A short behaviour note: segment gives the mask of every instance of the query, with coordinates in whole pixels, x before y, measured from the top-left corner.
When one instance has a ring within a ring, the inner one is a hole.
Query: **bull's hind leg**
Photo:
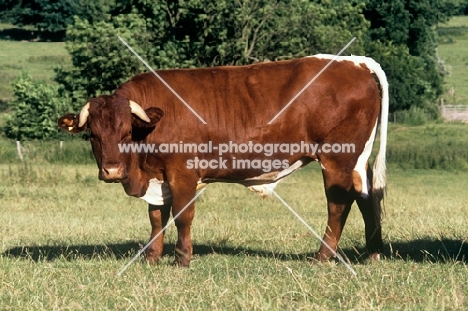
[[[370,259],[378,260],[383,247],[381,224],[381,196],[375,193],[373,188],[371,186],[368,197],[357,194],[356,201],[363,217],[365,225],[366,247],[370,257]],[[367,175],[368,179],[372,181],[372,169],[368,166]]]
[[[354,200],[351,174],[325,169],[322,170],[323,175],[328,206],[328,222],[323,241],[316,256],[317,259],[322,261],[334,256],[347,218],[352,204]],[[333,250],[331,250],[323,243],[325,243]]]
[[[149,204],[148,209],[149,217],[152,229],[151,234],[150,240],[154,238],[158,234],[162,231],[162,230],[167,224],[170,214],[170,204],[159,206]],[[164,232],[162,232],[148,248],[146,252],[146,260],[152,264],[157,262],[161,257],[163,253],[164,237]]]

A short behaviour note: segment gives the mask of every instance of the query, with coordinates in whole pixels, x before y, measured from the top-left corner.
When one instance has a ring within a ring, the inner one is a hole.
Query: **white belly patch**
[[[149,185],[147,190],[144,196],[140,197],[140,199],[144,200],[148,203],[154,205],[159,205],[157,206],[168,204],[171,202],[172,197],[169,185],[166,181],[162,181],[155,178],[149,180]]]
[[[281,171],[274,176],[270,174],[263,175],[253,178],[247,180],[256,180],[269,179],[272,181],[269,183],[262,184],[260,185],[250,186],[249,189],[254,192],[258,193],[262,197],[266,197],[272,194],[274,189],[281,180],[295,171],[302,167],[304,163],[300,160],[298,160],[285,170]]]
[[[277,185],[280,180],[277,181],[277,182],[260,185],[257,185],[248,187],[248,189],[259,194],[262,197],[267,197],[272,195],[274,189]]]

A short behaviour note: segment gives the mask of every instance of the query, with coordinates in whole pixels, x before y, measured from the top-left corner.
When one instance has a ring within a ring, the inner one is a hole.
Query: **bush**
[[[146,69],[140,62],[116,37],[120,36],[126,40],[143,59],[155,69],[198,67],[226,65],[240,65],[271,60],[289,59],[319,53],[336,53],[354,36],[358,37],[356,41],[345,53],[364,54],[362,37],[367,29],[368,24],[362,13],[364,4],[361,0],[345,1],[340,0],[320,2],[299,0],[283,1],[271,0],[249,1],[236,1],[228,0],[209,2],[196,0],[178,1],[152,1],[126,0],[118,2],[112,10],[110,19],[93,23],[77,18],[73,26],[67,28],[67,48],[72,57],[73,69],[59,69],[56,81],[64,86],[64,90],[73,98],[82,101],[82,97],[91,97],[112,91],[125,80]]]
[[[58,91],[58,86],[49,84],[44,84],[32,81],[30,74],[24,73],[13,82],[13,95],[14,99],[8,103],[10,111],[5,117],[5,135],[9,138],[20,140],[47,139],[63,137],[65,135],[59,132],[56,121],[62,114],[71,111],[71,106],[66,99],[57,97]]]
[[[443,76],[447,71],[437,54],[437,35],[436,28],[439,23],[448,21],[450,17],[457,13],[461,0],[448,0],[436,1],[424,0],[416,1],[396,0],[392,1],[368,0],[364,13],[370,24],[366,52],[377,59],[389,76],[391,103],[391,111],[406,110],[414,106],[425,110],[437,115],[437,110],[432,107],[437,105],[437,98],[443,93]]]
[[[394,121],[395,121],[400,124],[410,125],[411,126],[424,125],[428,122],[428,118],[427,114],[423,109],[415,107],[412,107],[412,108],[408,110],[404,110],[396,111],[394,113]]]
[[[442,79],[439,76],[433,77],[430,72],[426,71],[427,65],[430,61],[418,56],[411,55],[407,47],[401,45],[397,46],[391,43],[371,42],[366,43],[366,50],[368,54],[381,64],[382,68],[386,73],[389,82],[390,112],[399,111],[406,111],[412,108],[420,108],[431,114],[431,118],[437,119],[439,113],[436,104],[436,100],[440,92],[439,87],[435,87],[430,81]]]
[[[75,24],[67,30],[67,49],[72,57],[73,68],[57,68],[55,80],[61,85],[60,92],[71,98],[78,105],[75,110],[81,108],[84,99],[92,97],[115,90],[120,84],[134,75],[143,71],[145,67],[140,62],[122,43],[117,37],[121,35],[140,55],[144,59],[148,59],[153,50],[147,43],[150,33],[146,28],[146,22],[143,16],[133,14],[113,18],[111,22],[100,21],[92,24],[87,21],[76,18]]]

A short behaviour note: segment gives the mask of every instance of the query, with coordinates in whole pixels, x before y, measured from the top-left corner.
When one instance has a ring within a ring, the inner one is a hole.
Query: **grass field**
[[[145,202],[125,196],[120,185],[100,183],[96,177],[97,171],[94,165],[75,165],[0,164],[0,216],[2,240],[0,262],[1,310],[241,310],[331,310],[342,309],[365,310],[458,310],[468,308],[468,255],[467,238],[468,180],[464,174],[454,172],[415,170],[390,170],[389,175],[389,190],[385,205],[384,236],[386,245],[385,260],[373,264],[363,261],[363,223],[357,208],[353,208],[341,241],[341,250],[358,274],[356,278],[341,264],[334,262],[311,265],[307,259],[318,249],[319,242],[274,198],[262,199],[239,185],[211,184],[198,200],[193,232],[195,258],[190,269],[180,269],[170,266],[176,234],[174,225],[168,229],[166,255],[161,264],[152,267],[137,261],[119,278],[116,274],[147,241],[149,230]],[[278,186],[277,191],[321,236],[326,222],[325,201],[319,166],[313,165],[292,176]]]
[[[466,171],[468,167],[468,124],[460,123],[442,123],[438,124],[431,124],[420,126],[412,126],[390,125],[388,133],[387,163],[393,168],[414,169],[441,169],[462,170]]]
[[[468,16],[458,16],[451,19],[448,23],[439,25],[439,42],[438,51],[440,56],[449,67],[451,74],[445,78],[447,92],[444,97],[446,101],[446,104],[455,104],[468,105],[468,78],[466,74],[468,70],[468,56],[466,52],[468,51]],[[453,92],[449,92],[449,90],[453,90]]]
[[[65,43],[61,42],[36,42],[26,41],[0,40],[0,66],[2,74],[0,76],[0,100],[5,101],[11,99],[12,95],[11,83],[21,72],[28,71],[35,80],[47,82],[51,82],[54,75],[54,68],[62,65],[66,65],[70,63],[70,58],[68,53],[65,49]],[[0,31],[13,26],[6,24],[0,24]]]
[[[65,43],[33,42],[1,41],[0,56],[0,65],[2,68],[2,74],[0,78],[0,92],[1,100],[11,100],[12,92],[11,82],[22,72],[29,72],[34,80],[46,82],[51,82],[54,74],[54,68],[62,64],[67,63],[69,57],[65,49]]]
[[[388,195],[386,199],[383,232],[386,246],[382,262],[372,263],[365,261],[363,222],[356,207],[351,211],[340,245],[340,251],[358,274],[356,278],[339,262],[311,264],[308,259],[319,248],[319,241],[275,198],[262,199],[239,185],[211,184],[198,200],[193,230],[194,258],[190,269],[180,269],[170,266],[177,234],[174,225],[167,230],[166,253],[160,265],[151,266],[137,260],[120,278],[117,273],[147,241],[150,229],[145,202],[126,196],[120,185],[98,182],[96,164],[89,151],[89,143],[78,139],[65,142],[63,150],[59,151],[58,142],[23,142],[25,161],[18,161],[14,142],[0,139],[0,310],[350,310],[468,310],[468,217],[468,177],[467,124],[433,124],[415,127],[391,126],[389,130],[388,167]],[[50,81],[55,65],[68,62],[63,43],[20,42],[0,40],[0,99],[10,98],[9,82],[22,70],[29,70],[35,79]],[[321,175],[318,165],[311,165],[286,179],[276,190],[321,236],[324,232],[327,216]],[[468,45],[468,18],[454,18],[442,31],[445,43],[440,45],[439,53],[452,68],[452,76],[447,78],[448,86],[454,86],[453,103],[463,104],[468,97],[465,73],[468,62],[465,55]]]
[[[340,263],[333,262],[311,265],[308,260],[318,248],[320,242],[275,198],[262,199],[239,185],[212,184],[198,200],[193,232],[195,258],[190,269],[179,269],[171,266],[176,233],[174,225],[169,228],[166,240],[166,252],[161,264],[151,267],[138,260],[119,278],[117,274],[147,241],[150,229],[144,201],[127,197],[120,185],[99,182],[89,143],[78,138],[65,142],[61,152],[57,142],[23,142],[24,163],[18,160],[14,142],[0,140],[0,219],[2,240],[0,254],[0,305],[2,310],[227,310],[236,309],[259,310],[327,310],[345,309],[362,310],[458,310],[468,308],[468,276],[467,216],[468,203],[466,169],[428,170],[412,169],[454,155],[445,162],[468,167],[467,124],[453,123],[409,127],[392,125],[389,130],[388,196],[385,203],[384,234],[385,245],[384,259],[378,263],[365,262],[363,223],[357,208],[353,208],[340,244],[340,251],[358,274],[356,278]],[[312,164],[279,184],[277,191],[321,236],[325,227],[327,214],[319,165]]]

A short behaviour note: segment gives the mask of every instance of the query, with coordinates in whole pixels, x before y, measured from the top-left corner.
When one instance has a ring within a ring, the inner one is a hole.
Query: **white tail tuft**
[[[386,187],[386,154],[387,136],[389,105],[388,82],[385,73],[379,64],[373,60],[369,59],[366,63],[370,70],[372,70],[379,80],[381,92],[381,102],[380,125],[380,147],[374,163],[373,172],[373,185],[374,193],[382,193],[381,201]]]

